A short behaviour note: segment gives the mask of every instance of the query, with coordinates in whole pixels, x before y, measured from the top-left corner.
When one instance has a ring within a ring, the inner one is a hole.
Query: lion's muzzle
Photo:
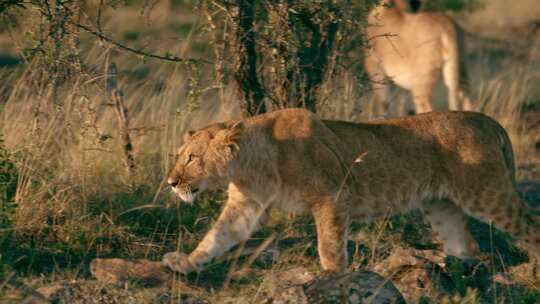
[[[199,193],[201,189],[197,187],[193,187],[190,185],[186,183],[181,183],[180,184],[178,180],[170,179],[169,178],[168,182],[172,189],[182,200],[183,201],[189,203],[193,203],[197,194]]]
[[[169,178],[167,182],[168,182],[169,186],[173,187],[174,189],[178,184],[178,180],[171,178]]]

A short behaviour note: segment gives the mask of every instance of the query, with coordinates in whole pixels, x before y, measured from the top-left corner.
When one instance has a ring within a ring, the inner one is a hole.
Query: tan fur
[[[447,253],[461,257],[472,257],[476,249],[466,225],[466,213],[483,221],[493,221],[495,226],[535,246],[540,242],[538,219],[529,215],[514,187],[514,166],[511,144],[505,131],[498,123],[483,114],[470,112],[434,112],[401,119],[381,120],[359,124],[336,121],[323,121],[308,111],[300,109],[287,109],[257,116],[237,122],[211,125],[190,135],[180,149],[176,166],[169,176],[169,181],[182,198],[192,199],[195,195],[182,193],[183,189],[228,187],[229,197],[217,221],[190,256],[175,252],[165,255],[163,262],[174,270],[185,273],[201,268],[203,264],[222,254],[236,244],[247,239],[258,226],[269,209],[274,207],[297,212],[309,212],[314,216],[317,229],[319,255],[323,270],[334,272],[344,271],[347,264],[346,244],[348,224],[352,220],[370,220],[413,208],[422,208],[435,231],[445,240],[444,248]],[[360,155],[364,155],[361,162],[357,161]]]
[[[467,94],[467,78],[464,60],[465,53],[462,30],[445,14],[428,12],[410,13],[405,10],[406,4],[403,0],[384,0],[369,13],[368,20],[369,24],[366,35],[371,47],[367,52],[365,60],[365,69],[371,80],[377,83],[383,83],[389,78],[396,84],[412,93],[417,113],[432,111],[432,96],[435,85],[442,71],[444,82],[448,90],[448,105],[450,110],[470,110],[471,106]],[[374,87],[375,107],[374,111],[376,115],[384,115],[387,108],[388,89],[385,85]]]

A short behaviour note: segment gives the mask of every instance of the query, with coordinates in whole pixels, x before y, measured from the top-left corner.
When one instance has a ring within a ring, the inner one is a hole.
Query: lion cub
[[[466,214],[484,221],[491,221],[499,228],[537,248],[540,241],[539,219],[531,216],[515,189],[515,172],[512,148],[507,133],[496,121],[480,113],[466,112],[428,113],[405,118],[358,123],[322,120],[308,111],[301,109],[286,109],[234,122],[218,123],[185,135],[184,144],[179,148],[177,162],[168,179],[170,186],[186,202],[193,202],[197,194],[206,189],[228,188],[228,199],[217,221],[193,252],[188,255],[176,252],[165,254],[163,263],[175,271],[186,273],[200,269],[205,263],[222,254],[236,244],[249,238],[269,209],[275,207],[294,212],[311,212],[316,223],[320,261],[323,269],[330,272],[342,272],[347,266],[346,240],[349,221],[354,220],[370,220],[412,208],[421,208],[435,231],[442,237],[446,253],[463,258],[473,257],[476,247],[466,226]],[[365,155],[361,163],[354,162],[361,154]]]

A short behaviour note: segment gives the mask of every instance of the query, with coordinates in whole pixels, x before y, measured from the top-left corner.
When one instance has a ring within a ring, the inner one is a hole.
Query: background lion
[[[448,107],[452,110],[471,110],[471,105],[467,95],[467,73],[464,61],[465,54],[462,30],[446,14],[427,12],[411,13],[407,12],[407,5],[405,0],[384,0],[369,13],[368,20],[369,25],[366,31],[367,38],[371,44],[365,59],[365,69],[370,78],[377,84],[374,90],[375,106],[374,110],[376,115],[382,115],[386,113],[388,98],[388,88],[383,84],[388,77],[399,86],[410,91],[413,97],[417,113],[433,111],[432,97],[435,86],[442,70],[444,82],[448,90]]]
[[[463,258],[472,257],[477,249],[466,226],[466,213],[483,221],[493,220],[495,226],[529,243],[539,244],[538,219],[530,216],[515,189],[513,152],[506,131],[494,120],[480,113],[462,112],[429,113],[401,119],[382,120],[359,124],[337,121],[323,121],[304,109],[287,109],[257,116],[236,122],[220,123],[186,134],[185,142],[178,151],[177,163],[168,180],[173,189],[184,201],[191,202],[201,190],[216,188],[228,188],[228,199],[219,218],[194,251],[190,255],[174,252],[164,255],[163,262],[172,269],[184,273],[201,268],[203,264],[222,254],[236,244],[248,238],[262,221],[270,208],[277,207],[287,211],[310,212],[315,218],[320,260],[323,270],[331,272],[342,272],[347,264],[346,242],[348,225],[351,220],[372,220],[392,213],[415,208],[422,209],[433,229],[442,237],[446,253]],[[358,155],[366,155],[360,163]]]

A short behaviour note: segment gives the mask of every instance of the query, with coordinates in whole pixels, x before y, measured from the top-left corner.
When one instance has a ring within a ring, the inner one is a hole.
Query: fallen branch
[[[162,284],[170,279],[172,274],[170,270],[158,261],[152,261],[144,259],[134,260],[117,258],[109,259],[101,259],[97,258],[92,261],[90,265],[90,271],[95,278],[100,282],[117,284],[132,280],[136,280],[145,284],[156,285]],[[314,238],[287,238],[276,241],[278,234],[274,232],[262,242],[259,240],[252,240],[243,243],[223,256],[214,259],[213,264],[232,260],[233,261],[229,267],[228,281],[225,280],[224,289],[230,280],[240,275],[248,269],[251,265],[268,247],[271,243],[276,242],[276,247],[282,249],[290,247],[306,241],[310,242],[314,241]],[[240,268],[241,269],[235,272],[236,264],[240,258],[245,256],[249,256]]]

